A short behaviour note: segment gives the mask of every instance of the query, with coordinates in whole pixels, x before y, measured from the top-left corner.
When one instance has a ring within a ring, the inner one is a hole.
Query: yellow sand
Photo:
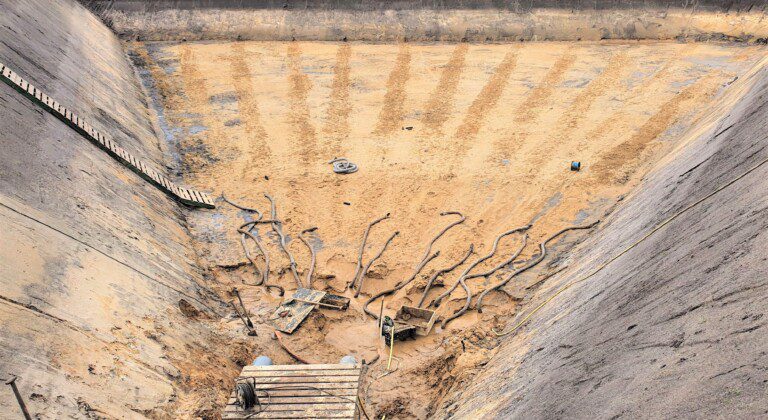
[[[423,271],[426,275],[461,258],[471,242],[479,255],[487,252],[497,233],[534,222],[523,258],[531,257],[540,241],[564,227],[600,219],[674,144],[674,138],[691,125],[697,112],[711,105],[722,88],[754,63],[766,51],[758,47],[650,42],[384,45],[345,43],[228,42],[132,45],[152,74],[169,124],[181,146],[185,182],[269,213],[264,192],[276,197],[284,229],[293,239],[302,229],[317,225],[322,244],[314,288],[342,288],[354,270],[360,238],[368,222],[391,211],[392,217],[372,230],[366,261],[396,229],[401,232],[367,281],[364,295],[370,295],[408,277],[432,236],[454,218],[438,216],[441,211],[461,211],[468,219],[435,244],[442,254]],[[517,300],[497,293],[488,302],[490,315],[471,313],[450,326],[456,336],[438,335],[399,347],[397,354],[404,358],[399,378],[391,374],[374,387],[390,387],[369,397],[381,412],[397,417],[426,416],[433,406],[402,398],[406,383],[432,403],[464,369],[485,361],[494,344],[485,334],[490,320],[508,321]],[[315,358],[352,352],[370,356],[379,344],[373,322],[357,314],[362,297],[346,315],[327,314],[291,336],[297,349]],[[192,213],[190,220],[200,252],[209,266],[244,261],[234,230],[244,215],[223,204],[215,213]],[[289,289],[295,287],[285,259],[271,242],[272,278]],[[400,305],[417,303],[421,290],[409,286],[387,301],[386,313],[393,314]],[[337,156],[347,157],[361,168],[353,175],[335,175],[326,161]],[[239,273],[217,271],[217,280],[225,285],[255,279],[251,268]],[[478,268],[492,267],[520,245],[520,236],[505,239],[497,256]],[[508,290],[516,298],[524,297],[524,287],[547,272],[543,265]],[[302,272],[310,259],[306,247],[297,240],[289,242]],[[440,312],[447,315],[463,304],[464,293],[459,288]],[[251,293],[251,303],[277,299],[261,291]],[[570,161],[581,161],[581,172],[569,171]],[[480,290],[483,280],[472,280],[472,290]],[[466,338],[474,350],[462,350]],[[270,228],[262,227],[259,232],[264,238]],[[452,284],[457,272],[444,279]],[[570,243],[584,233],[572,233]],[[422,354],[424,346],[438,350]],[[325,316],[337,321],[326,326]]]

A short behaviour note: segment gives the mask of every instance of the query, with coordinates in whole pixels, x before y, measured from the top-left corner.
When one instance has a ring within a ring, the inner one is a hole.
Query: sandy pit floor
[[[381,354],[367,375],[363,393],[368,413],[391,418],[426,418],[439,406],[446,391],[467,381],[494,353],[498,343],[490,328],[504,326],[525,308],[526,297],[551,273],[568,268],[568,253],[589,231],[572,231],[551,244],[544,262],[485,298],[483,314],[473,310],[425,338],[395,344],[395,373],[382,377],[387,354],[373,320],[362,313],[362,304],[372,295],[410,277],[434,234],[459,217],[439,213],[458,210],[467,220],[449,230],[431,249],[440,252],[411,283],[385,300],[385,314],[392,315],[402,305],[417,305],[429,275],[462,259],[472,243],[475,252],[464,265],[439,279],[425,301],[429,303],[470,263],[488,252],[498,233],[529,224],[527,243],[514,267],[519,267],[538,254],[539,243],[562,228],[603,219],[694,121],[717,97],[718,93],[753,64],[765,49],[732,45],[643,42],[479,44],[401,44],[224,42],[216,43],[131,43],[126,46],[154,101],[173,166],[184,184],[221,194],[244,206],[259,208],[269,218],[269,203],[263,194],[273,195],[301,276],[307,272],[310,252],[296,236],[303,228],[319,227],[309,241],[319,254],[312,287],[340,293],[354,273],[362,235],[367,223],[390,212],[391,217],[372,228],[363,262],[367,262],[396,230],[400,233],[370,271],[361,294],[348,311],[316,310],[284,344],[311,361],[333,363],[346,353],[369,360]],[[278,363],[294,363],[272,338],[268,318],[281,297],[253,285],[259,269],[247,264],[235,229],[253,215],[219,201],[215,211],[189,211],[188,219],[202,263],[209,271],[209,281],[224,296],[237,285],[257,323],[258,337],[245,341],[248,352],[268,354]],[[297,287],[269,225],[262,225],[254,232],[266,242],[271,262],[270,280],[290,290]],[[522,245],[523,233],[504,238],[496,255],[476,268],[481,272],[506,259]],[[443,318],[464,305],[466,295],[460,286],[437,310]],[[358,173],[335,175],[327,161],[341,155],[359,165]],[[488,278],[471,279],[468,286],[477,293],[511,270],[508,266]],[[215,383],[218,405],[224,401],[234,375]],[[238,319],[221,320],[220,327],[242,337]],[[569,171],[571,161],[581,161],[582,171]],[[379,300],[370,306],[378,313]],[[195,372],[198,377],[217,373]]]

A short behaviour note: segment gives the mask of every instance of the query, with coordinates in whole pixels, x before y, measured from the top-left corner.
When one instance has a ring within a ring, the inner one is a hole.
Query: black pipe
[[[16,376],[12,376],[8,381],[7,379],[6,384],[11,386],[21,410],[26,420],[31,420],[31,417],[24,402],[23,398],[20,393],[17,386],[16,386],[15,382],[17,378]]]

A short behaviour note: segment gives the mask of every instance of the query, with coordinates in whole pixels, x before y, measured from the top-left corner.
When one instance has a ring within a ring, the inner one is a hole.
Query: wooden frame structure
[[[222,414],[222,419],[359,419],[358,397],[362,373],[362,364],[346,364],[273,365],[269,366],[245,366],[236,382],[250,382],[256,391],[260,404],[249,410],[244,410],[237,402],[236,394],[233,392]]]

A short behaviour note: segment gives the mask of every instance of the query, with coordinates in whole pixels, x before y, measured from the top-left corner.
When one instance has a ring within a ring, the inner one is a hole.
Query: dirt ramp
[[[766,288],[766,205],[764,194],[768,172],[765,122],[768,117],[768,62],[764,60],[738,81],[716,107],[684,136],[677,151],[666,158],[610,220],[584,246],[584,252],[572,258],[572,269],[554,280],[526,305],[518,321],[565,285],[582,278],[638,240],[663,221],[719,189],[723,189],[675,219],[587,281],[571,287],[534,314],[529,324],[506,338],[499,353],[469,387],[456,387],[438,417],[469,418],[534,418],[573,417],[581,418],[764,417],[768,411],[766,397],[766,306],[763,298]],[[518,322],[510,320],[507,330]]]
[[[343,39],[367,41],[390,41],[407,39],[413,41],[475,41],[642,39],[727,39],[747,41],[766,40],[768,29],[764,23],[766,3],[757,1],[720,2],[716,1],[682,2],[644,1],[487,1],[409,1],[393,2],[366,0],[362,1],[204,1],[182,0],[166,1],[104,0],[81,0],[99,15],[122,36],[129,39],[156,40],[244,39],[255,40],[309,40],[338,41]]]

